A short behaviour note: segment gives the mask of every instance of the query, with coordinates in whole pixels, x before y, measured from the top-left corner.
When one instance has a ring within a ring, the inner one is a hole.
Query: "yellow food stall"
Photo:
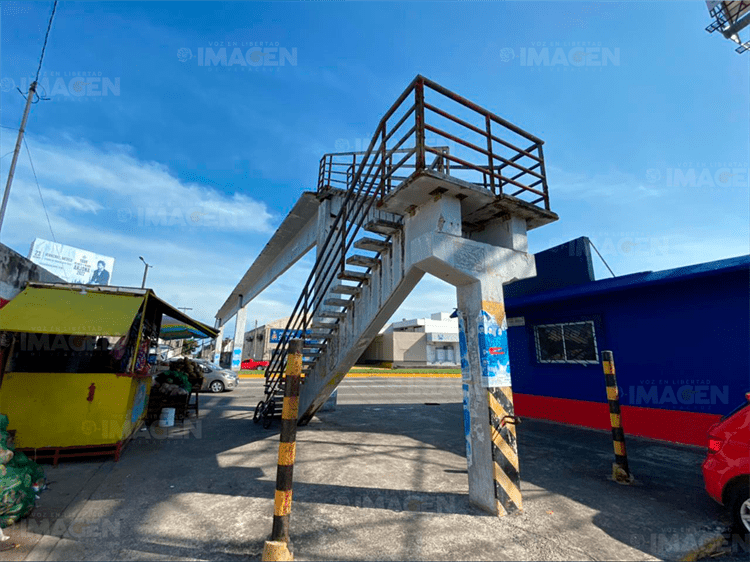
[[[9,345],[0,356],[5,360],[0,366],[0,413],[6,414],[10,421],[9,430],[15,430],[16,447],[37,459],[50,458],[56,463],[59,458],[113,454],[118,460],[123,445],[140,426],[144,418],[151,385],[149,350],[160,336],[162,317],[167,314],[208,337],[216,337],[216,331],[190,318],[158,298],[152,290],[67,284],[29,283],[22,292],[0,309],[0,332],[4,333],[2,340]]]

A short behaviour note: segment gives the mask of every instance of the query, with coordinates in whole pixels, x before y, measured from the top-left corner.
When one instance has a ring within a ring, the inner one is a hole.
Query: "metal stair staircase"
[[[406,223],[420,205],[440,197],[452,188],[451,196],[461,201],[466,228],[502,215],[511,207],[532,228],[556,219],[549,206],[541,140],[419,75],[383,116],[366,152],[327,154],[320,161],[317,195],[319,201],[329,200],[332,211],[318,214],[317,258],[266,370],[265,397],[256,409],[255,420],[267,424],[280,414],[283,392],[283,377],[289,343],[292,338],[303,338],[303,382],[300,399],[300,423],[307,423],[425,273],[406,266],[408,249]],[[430,102],[424,95],[429,90],[443,102],[461,105],[479,117],[481,126],[473,125]],[[427,146],[425,131],[457,147],[456,155],[446,146]],[[486,135],[480,147],[460,138],[461,132]],[[442,129],[427,123],[427,116],[439,116]],[[512,141],[498,138],[500,129],[509,134]],[[516,144],[530,142],[525,149]]]

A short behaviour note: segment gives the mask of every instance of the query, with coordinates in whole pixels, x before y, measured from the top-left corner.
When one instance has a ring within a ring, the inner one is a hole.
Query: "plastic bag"
[[[45,476],[44,471],[38,464],[31,460],[23,453],[15,450],[9,445],[8,422],[7,416],[0,414],[0,441],[3,445],[0,452],[11,453],[8,461],[0,465],[0,528],[7,527],[29,514],[33,510],[36,496],[45,486]]]

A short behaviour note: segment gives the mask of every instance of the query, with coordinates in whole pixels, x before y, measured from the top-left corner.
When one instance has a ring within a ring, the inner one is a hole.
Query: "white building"
[[[450,313],[441,312],[430,315],[430,318],[406,319],[388,325],[373,341],[360,358],[359,363],[364,364],[386,363],[396,367],[428,367],[432,366],[455,367],[460,365],[458,326],[458,318],[450,318]]]

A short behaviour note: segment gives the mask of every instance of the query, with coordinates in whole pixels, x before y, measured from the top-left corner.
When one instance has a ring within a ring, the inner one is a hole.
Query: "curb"
[[[397,373],[348,373],[345,378],[439,378],[460,379],[462,375],[459,373],[455,374],[445,373]],[[240,374],[239,379],[264,379],[266,375],[262,374]]]

